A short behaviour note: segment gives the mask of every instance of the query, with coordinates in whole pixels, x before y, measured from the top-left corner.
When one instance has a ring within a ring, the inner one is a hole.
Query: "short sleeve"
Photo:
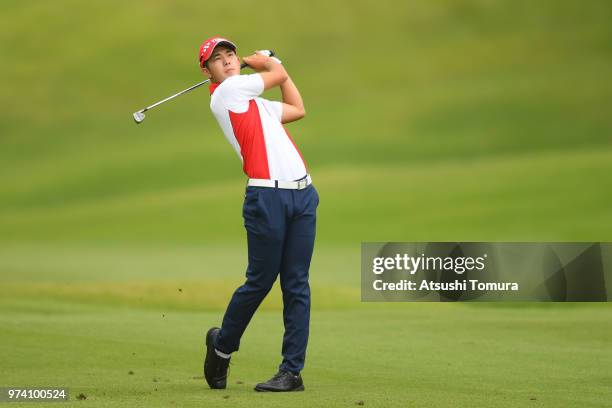
[[[229,105],[238,104],[242,102],[246,102],[257,97],[263,93],[264,89],[264,82],[262,76],[256,72],[255,74],[245,75],[238,75],[227,78],[222,84],[223,86],[223,97]]]
[[[278,121],[282,121],[282,117],[283,105],[281,102],[277,101],[270,101],[265,99],[261,99],[264,104],[266,108],[274,117],[278,119]]]

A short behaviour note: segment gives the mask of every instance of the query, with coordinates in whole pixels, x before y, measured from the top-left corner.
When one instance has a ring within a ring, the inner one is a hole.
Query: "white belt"
[[[313,182],[309,174],[304,179],[297,181],[284,181],[280,180],[260,179],[249,179],[246,186],[264,187],[301,190],[309,186]]]

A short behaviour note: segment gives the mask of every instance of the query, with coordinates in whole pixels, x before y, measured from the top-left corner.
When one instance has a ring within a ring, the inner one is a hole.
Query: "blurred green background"
[[[241,56],[263,48],[274,49],[303,94],[307,118],[287,126],[306,160],[320,195],[317,240],[311,275],[313,291],[313,333],[308,364],[313,393],[302,396],[301,405],[355,404],[350,389],[339,387],[340,378],[350,378],[356,389],[368,390],[373,378],[358,374],[366,367],[379,385],[362,399],[371,406],[444,404],[453,399],[457,406],[515,406],[546,390],[550,406],[603,406],[601,400],[585,401],[586,393],[610,398],[609,374],[594,369],[595,362],[611,362],[612,331],[601,324],[612,316],[608,304],[499,307],[475,305],[360,304],[359,299],[359,250],[361,241],[610,241],[612,226],[612,6],[611,2],[466,0],[426,2],[378,1],[251,2],[139,1],[4,1],[0,4],[0,308],[3,328],[0,385],[65,384],[84,391],[99,404],[137,406],[201,403],[226,403],[218,394],[211,397],[199,379],[189,388],[184,379],[199,375],[201,331],[219,321],[229,297],[243,279],[247,245],[241,215],[245,179],[239,161],[210,113],[208,91],[203,87],[147,113],[147,119],[137,127],[131,113],[203,79],[196,62],[199,43],[209,36],[220,34],[237,42]],[[247,331],[246,350],[235,359],[245,395],[231,394],[234,404],[257,404],[248,387],[274,373],[282,332],[280,293],[276,287]],[[483,346],[506,354],[515,342],[508,333],[522,333],[525,345],[556,344],[559,335],[577,330],[584,335],[554,349],[539,370],[522,371],[542,350],[509,357],[518,371],[500,365],[486,380],[500,393],[511,375],[526,379],[501,395],[477,393],[481,382],[472,366]],[[372,342],[403,351],[394,341],[398,321],[418,321],[428,315],[434,322],[405,336],[422,336],[422,359],[404,354],[388,372],[367,357]],[[441,392],[432,375],[460,375],[423,357],[434,351],[449,324],[463,324],[477,331],[453,331],[464,347],[461,377],[474,376]],[[564,374],[564,356],[586,343],[592,354],[582,361],[589,383],[576,385],[571,372],[533,391],[524,384],[538,384],[548,368]],[[124,383],[102,397],[127,371],[126,358],[133,350],[174,357],[155,366],[146,357],[130,366],[150,374],[142,385]],[[436,364],[417,381],[384,383],[407,367]],[[150,400],[151,379],[167,376],[165,399]],[[332,353],[345,348],[365,359],[337,359],[333,369],[324,363]],[[480,316],[484,316],[492,339],[503,336],[507,343],[480,343]],[[369,330],[363,315],[380,324],[378,337],[358,341]],[[102,322],[103,332],[91,330],[90,321]],[[156,334],[135,328],[148,321]],[[563,400],[569,383],[580,388]],[[100,376],[90,368],[110,365]],[[334,325],[340,321],[356,321],[355,326]],[[85,364],[66,367],[66,359]],[[111,358],[100,350],[117,350]],[[350,348],[340,340],[353,337]],[[164,318],[171,310],[175,321]]]

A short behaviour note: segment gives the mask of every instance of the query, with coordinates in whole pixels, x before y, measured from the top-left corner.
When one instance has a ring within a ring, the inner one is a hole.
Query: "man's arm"
[[[281,123],[287,123],[302,119],[305,115],[305,111],[302,98],[299,91],[289,76],[280,86],[282,95],[283,109]]]
[[[262,76],[264,83],[264,91],[275,86],[280,86],[283,102],[283,111],[281,121],[283,123],[288,123],[303,118],[306,114],[301,96],[297,88],[282,65],[271,58],[260,54],[255,54],[242,59],[248,65]]]
[[[288,77],[288,75],[285,69],[282,65],[271,58],[260,54],[255,54],[243,58],[243,61],[262,76],[264,83],[264,91],[282,84]]]

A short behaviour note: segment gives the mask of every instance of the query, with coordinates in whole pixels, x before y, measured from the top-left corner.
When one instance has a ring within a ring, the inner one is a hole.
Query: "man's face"
[[[223,45],[219,45],[214,49],[213,53],[205,65],[201,70],[214,82],[222,83],[227,78],[231,76],[240,74],[240,59],[232,49]]]

